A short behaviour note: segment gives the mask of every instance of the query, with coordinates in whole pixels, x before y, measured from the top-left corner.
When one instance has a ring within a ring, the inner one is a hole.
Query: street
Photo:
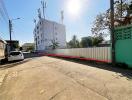
[[[112,68],[101,67],[103,68],[100,67],[105,65],[100,64],[94,67],[94,66],[81,63],[74,61],[70,61],[68,60],[49,57],[43,56],[45,57],[39,57],[26,61],[23,63],[6,68],[0,68],[0,72],[8,69],[8,73],[6,74],[2,84],[0,87],[0,100],[131,100],[132,96],[132,84],[131,73],[129,69],[128,74],[130,74],[130,77],[127,73],[124,72],[128,69]]]

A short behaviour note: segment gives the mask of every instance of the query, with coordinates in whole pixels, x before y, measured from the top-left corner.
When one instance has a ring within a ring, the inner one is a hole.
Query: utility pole
[[[9,18],[9,29],[10,41],[10,51],[12,51],[12,22]]]
[[[111,34],[112,48],[112,63],[114,66],[116,62],[115,59],[116,61],[115,56],[115,40],[114,27],[114,0],[110,0],[110,4],[111,14],[110,13],[111,21]]]
[[[121,18],[122,20],[122,16],[123,8],[123,1],[121,0]]]
[[[10,41],[10,50],[11,52],[13,48],[12,47],[12,21],[15,20],[17,20],[21,18],[18,18],[14,19],[10,20],[12,19],[9,19],[9,29]]]

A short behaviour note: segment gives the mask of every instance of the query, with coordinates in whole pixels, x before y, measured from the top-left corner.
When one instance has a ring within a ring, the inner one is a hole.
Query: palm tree
[[[57,49],[55,48],[59,47],[59,43],[54,40],[51,40],[52,45],[48,46],[52,48],[53,49]]]
[[[80,47],[79,42],[76,35],[75,34],[70,42],[69,40],[68,46],[69,44],[70,48],[79,48]]]

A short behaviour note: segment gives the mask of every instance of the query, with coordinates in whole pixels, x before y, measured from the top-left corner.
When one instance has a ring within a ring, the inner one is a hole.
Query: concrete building
[[[24,51],[31,51],[29,50],[33,51],[34,49],[34,43],[26,43],[22,45],[23,52]]]
[[[64,25],[62,24],[57,23],[52,21],[46,20],[42,18],[41,18],[37,24],[35,28],[33,33],[34,33],[35,49],[35,50],[42,51],[49,49],[53,49],[50,47],[53,43],[51,42],[54,41],[57,43],[58,43],[58,48],[65,48],[66,46],[66,30]]]

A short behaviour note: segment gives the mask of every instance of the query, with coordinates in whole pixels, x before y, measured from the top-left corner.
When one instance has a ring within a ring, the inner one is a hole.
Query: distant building
[[[25,51],[31,51],[29,50],[33,51],[34,49],[34,43],[26,43],[22,45],[22,50]]]
[[[110,47],[111,45],[111,41],[109,40],[105,41],[101,41],[103,42],[99,44],[99,47]]]
[[[6,53],[6,43],[0,36],[0,61],[3,59],[5,59]]]
[[[19,41],[17,40],[13,40],[10,42],[10,40],[6,40],[8,46],[10,46],[10,44],[11,42],[12,47],[12,51],[13,51],[19,48]]]
[[[34,33],[35,49],[36,50],[41,51],[49,49],[51,49],[51,45],[53,45],[52,41],[54,41],[58,44],[58,48],[65,48],[66,46],[66,30],[64,25],[62,24],[57,23],[52,21],[46,20],[42,18],[41,18],[37,24],[35,28],[33,33]]]

